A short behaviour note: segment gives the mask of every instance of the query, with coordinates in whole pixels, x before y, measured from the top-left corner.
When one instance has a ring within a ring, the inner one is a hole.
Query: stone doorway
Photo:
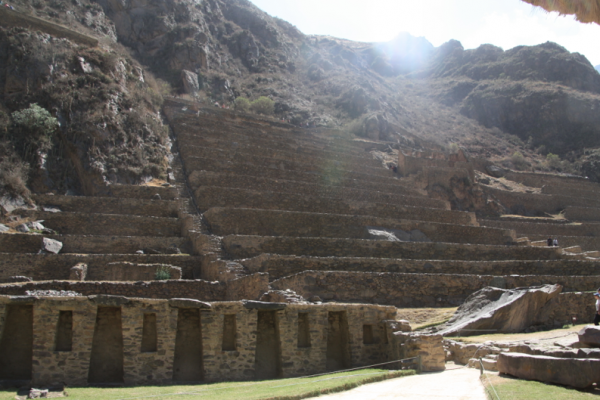
[[[330,371],[345,369],[351,366],[350,358],[349,335],[347,316],[345,311],[339,312],[329,312],[328,319],[326,366],[327,370]]]
[[[173,370],[173,381],[178,382],[194,382],[203,380],[203,362],[202,339],[202,329],[199,309],[186,309],[180,308],[178,312],[177,331],[176,335],[175,350]]]
[[[0,342],[0,380],[28,380],[32,378],[33,335],[33,305],[8,305],[6,318]]]
[[[122,383],[124,374],[123,369],[123,337],[122,332],[121,307],[98,307],[94,332],[90,361],[88,380],[89,383]]]
[[[257,319],[257,340],[255,358],[255,375],[257,380],[272,379],[280,377],[282,373],[281,362],[281,348],[279,326],[279,322],[275,311],[259,311]]]

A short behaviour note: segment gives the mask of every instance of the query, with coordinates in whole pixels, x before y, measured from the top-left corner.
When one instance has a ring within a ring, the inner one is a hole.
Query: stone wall
[[[535,215],[539,213],[556,213],[562,210],[568,206],[589,207],[594,207],[598,204],[596,200],[587,198],[573,197],[562,195],[551,195],[531,193],[514,192],[487,187],[483,187],[484,191],[489,195],[496,199],[512,213],[531,215]]]
[[[200,257],[180,255],[130,254],[91,254],[87,255],[81,254],[34,254],[0,253],[0,282],[5,282],[9,277],[18,275],[30,277],[34,280],[68,280],[70,275],[70,268],[80,263],[84,263],[88,265],[87,279],[97,281],[103,280],[107,278],[104,271],[105,266],[112,262],[128,262],[144,264],[165,264],[172,265],[182,268],[182,279],[193,279],[200,278],[201,272]]]
[[[571,221],[600,221],[600,208],[592,207],[572,207],[570,206],[565,209],[565,218]]]
[[[473,261],[433,259],[427,260],[391,259],[336,257],[312,257],[282,256],[270,254],[264,254],[257,257],[239,261],[251,272],[267,272],[272,280],[279,279],[309,270],[316,271],[378,272],[409,273],[485,275],[502,276],[514,275],[571,276],[600,276],[600,263],[584,260],[539,260],[517,261],[513,260],[499,261]],[[582,290],[577,287],[572,287],[568,290]]]
[[[505,220],[480,220],[480,225],[503,229],[512,229],[516,231],[521,235],[540,234],[552,236],[600,236],[600,223],[587,223],[577,224],[555,223],[538,223],[525,221]]]
[[[456,243],[503,244],[513,243],[516,238],[515,231],[451,224],[445,224],[422,221],[399,220],[362,216],[292,212],[272,210],[220,208],[214,207],[203,214],[212,233],[220,236],[230,234],[271,236],[318,237],[340,237],[366,239],[370,237],[368,229],[395,229],[407,232],[419,229],[428,239],[434,241]]]
[[[554,185],[558,186],[565,185],[576,185],[581,188],[587,186],[594,187],[598,187],[597,183],[592,182],[585,178],[573,176],[563,176],[552,174],[538,173],[524,172],[508,171],[504,176],[505,179],[521,183],[527,186],[539,188],[543,187],[545,185]]]
[[[446,260],[478,260],[485,261],[509,259],[514,260],[543,260],[560,258],[560,249],[544,247],[528,246],[510,246],[467,244],[438,242],[432,243],[358,239],[335,238],[254,236],[246,235],[228,235],[223,238],[222,243],[225,256],[237,259],[250,258],[265,253],[288,255],[303,255],[319,257],[363,257],[405,259]]]
[[[278,365],[278,377],[291,377],[325,372],[331,364],[331,342],[328,338],[332,316],[341,315],[347,323],[344,327],[349,368],[389,361],[389,341],[385,340],[385,321],[394,318],[395,309],[391,307],[354,304],[288,305],[276,303],[276,309],[263,308],[265,303],[214,302],[209,304],[186,299],[158,300],[105,296],[46,298],[0,296],[0,332],[5,332],[3,324],[9,306],[27,304],[33,307],[33,330],[32,385],[39,386],[65,383],[70,386],[86,385],[94,364],[90,359],[102,342],[98,336],[97,316],[102,309],[110,308],[117,317],[113,323],[122,325],[115,333],[122,344],[122,353],[113,355],[122,366],[122,375],[103,383],[123,383],[127,385],[171,384],[175,368],[178,376],[185,376],[185,369],[193,369],[200,365],[203,378],[208,382],[224,380],[250,380],[264,372],[259,369],[273,367],[257,364],[257,341],[263,333],[257,323],[263,314],[274,317],[277,333],[269,344],[278,349],[278,359],[270,361]],[[199,353],[186,355],[187,365],[178,360],[177,349],[184,345],[180,340],[180,331],[186,315],[194,315],[199,324]],[[72,314],[72,336],[71,349],[55,350],[60,311]],[[302,320],[308,323],[309,340],[303,339],[299,348],[298,314],[308,314]],[[376,335],[364,338],[365,326],[371,326]]]
[[[323,272],[307,271],[274,281],[270,285],[275,290],[290,289],[307,299],[318,295],[322,300],[331,301],[383,304],[399,307],[450,307],[460,305],[469,295],[487,286],[510,288],[533,286],[545,284],[561,284],[567,290],[595,290],[599,283],[590,277],[552,276],[513,276],[425,274],[347,272]]]

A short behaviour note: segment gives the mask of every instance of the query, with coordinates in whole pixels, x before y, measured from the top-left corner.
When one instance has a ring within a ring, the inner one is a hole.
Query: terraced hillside
[[[204,279],[226,281],[267,272],[271,290],[291,290],[312,301],[363,302],[394,305],[398,307],[431,307],[459,305],[471,293],[489,285],[511,288],[546,283],[561,283],[567,291],[592,290],[597,285],[590,276],[600,275],[594,253],[581,254],[576,246],[566,249],[542,246],[522,236],[538,239],[514,223],[489,219],[478,220],[474,213],[451,210],[448,202],[428,197],[427,190],[417,189],[413,179],[400,177],[385,166],[369,152],[382,144],[347,139],[341,134],[295,128],[286,124],[238,114],[225,110],[197,107],[192,104],[173,100],[165,108],[178,142],[189,186],[202,217],[202,227],[198,238],[204,245],[202,272]],[[577,228],[563,224],[551,224],[541,235],[560,236],[561,244],[571,243],[563,233]],[[593,224],[586,224],[580,235],[582,247],[593,242],[595,233],[588,230]]]

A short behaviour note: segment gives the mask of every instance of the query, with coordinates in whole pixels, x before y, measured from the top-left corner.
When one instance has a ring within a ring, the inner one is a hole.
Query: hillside
[[[267,15],[246,0],[166,1],[149,0],[130,4],[108,0],[98,1],[18,0],[12,3],[18,12],[43,18],[99,39],[99,47],[91,48],[22,28],[1,28],[2,75],[0,97],[3,143],[3,187],[26,193],[19,181],[29,180],[28,187],[38,192],[54,191],[94,194],[109,182],[135,183],[165,177],[170,145],[159,112],[163,95],[176,95],[202,102],[232,105],[239,95],[253,100],[265,95],[274,101],[274,117],[301,126],[340,128],[348,134],[397,143],[413,148],[463,146],[473,154],[518,169],[552,169],[578,173],[587,161],[586,173],[595,176],[595,148],[599,146],[600,75],[584,57],[552,43],[506,50],[489,45],[467,51],[455,40],[436,48],[425,39],[402,34],[388,43],[361,43],[330,37],[305,35],[287,22]],[[35,102],[60,122],[60,128],[52,132],[43,150],[21,144],[13,116]],[[574,163],[546,163],[547,153],[553,153]],[[522,162],[513,163],[515,151],[523,155]]]

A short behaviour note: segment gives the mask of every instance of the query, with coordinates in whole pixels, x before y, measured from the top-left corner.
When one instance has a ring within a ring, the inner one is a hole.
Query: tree
[[[235,99],[234,104],[235,110],[241,112],[248,113],[250,109],[251,104],[249,100],[247,98],[243,97],[240,96]]]
[[[548,153],[546,157],[546,162],[548,166],[549,167],[556,170],[560,170],[562,166],[560,158],[558,155],[552,153]]]
[[[252,102],[250,106],[251,110],[256,113],[261,114],[268,115],[272,115],[274,112],[274,101],[264,96],[262,96]]]

